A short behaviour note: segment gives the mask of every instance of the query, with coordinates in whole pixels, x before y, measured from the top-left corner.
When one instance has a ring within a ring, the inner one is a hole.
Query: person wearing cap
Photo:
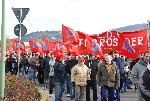
[[[54,77],[55,91],[55,101],[62,101],[62,99],[65,87],[65,64],[63,60],[63,56],[61,55],[57,55],[56,58],[53,68],[54,68]]]
[[[138,86],[139,79],[141,74],[147,67],[147,65],[150,59],[149,60],[150,56],[150,51],[146,51],[145,50],[144,55],[138,62],[138,63],[135,64],[132,69],[131,72],[130,78],[133,83],[137,86]],[[139,101],[144,101],[144,100],[141,95],[140,91],[137,87],[138,95],[139,93],[138,100]]]
[[[119,88],[120,84],[119,85],[120,80],[119,69],[118,69],[116,64],[112,62],[112,56],[110,55],[105,55],[104,59],[105,60],[100,63],[102,64],[99,64],[97,77],[98,79],[98,83],[101,88],[101,101],[114,101],[114,93],[115,95],[114,90],[115,88]]]
[[[79,57],[78,62],[78,64],[73,67],[71,71],[71,78],[72,84],[75,88],[75,101],[85,101],[85,96],[87,81],[90,80],[90,75],[91,71],[84,63],[85,61],[83,57]]]
[[[48,79],[49,81],[49,77],[50,67],[49,62],[51,58],[51,53],[49,52],[47,53],[46,54],[46,55],[43,59],[42,64],[42,68],[44,72],[44,89],[47,88],[48,88],[49,84]]]
[[[36,82],[37,72],[38,67],[40,66],[39,59],[39,55],[37,54],[35,54],[35,56],[31,58],[30,57],[30,61],[28,58],[28,60],[30,64],[29,76],[29,80]]]

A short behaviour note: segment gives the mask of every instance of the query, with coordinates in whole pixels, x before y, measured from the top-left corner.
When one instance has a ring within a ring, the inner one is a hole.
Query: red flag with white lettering
[[[143,29],[145,30],[141,30],[133,32],[125,32],[119,33],[119,37],[118,44],[119,50],[118,50],[120,54],[126,56],[130,58],[135,59],[145,52],[145,51],[149,49],[148,46],[148,36],[147,29]]]
[[[108,54],[110,51],[115,50],[117,51],[118,49],[118,40],[119,36],[118,32],[114,31],[108,31],[101,34],[97,35],[90,35],[90,37],[97,40],[97,42],[101,47],[101,49],[104,54]]]
[[[87,35],[85,33],[77,31],[79,32],[77,32],[78,38],[78,44],[79,54],[84,55],[91,53],[90,52],[89,48],[88,50],[87,41]]]

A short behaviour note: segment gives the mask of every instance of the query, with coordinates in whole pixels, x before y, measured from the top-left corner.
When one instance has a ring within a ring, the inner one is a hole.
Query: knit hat
[[[62,59],[63,56],[61,55],[57,55],[56,57],[56,61],[57,59],[58,61]]]

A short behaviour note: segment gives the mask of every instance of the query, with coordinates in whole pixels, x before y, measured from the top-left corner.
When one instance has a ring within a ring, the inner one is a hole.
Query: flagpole
[[[2,98],[3,99],[4,98],[4,94],[5,82],[5,59],[6,45],[5,30],[5,0],[2,0],[2,22],[1,29],[1,33],[2,47],[1,55],[0,59],[1,57],[0,66],[0,100]]]

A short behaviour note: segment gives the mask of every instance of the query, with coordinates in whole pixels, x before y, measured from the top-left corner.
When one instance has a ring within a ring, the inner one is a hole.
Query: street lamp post
[[[4,98],[4,94],[5,82],[5,62],[4,64],[5,60],[6,44],[5,31],[5,0],[2,0],[2,18],[1,33],[2,46],[1,50],[2,49],[1,53],[1,57],[0,58],[1,58],[0,65],[0,98]]]

